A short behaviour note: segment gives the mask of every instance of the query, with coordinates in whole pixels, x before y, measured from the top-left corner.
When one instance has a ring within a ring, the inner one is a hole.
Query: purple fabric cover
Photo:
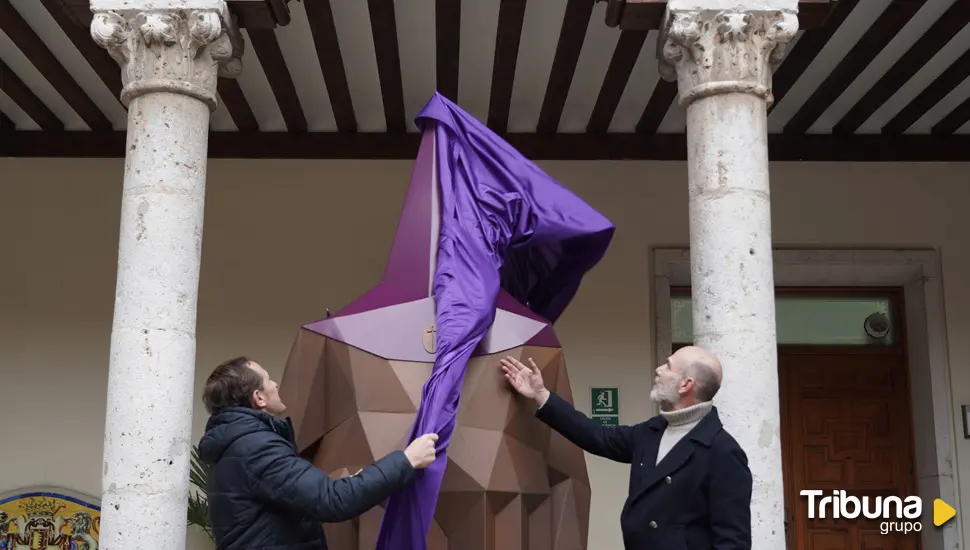
[[[439,433],[438,458],[432,466],[419,472],[413,483],[388,501],[377,544],[377,550],[424,550],[447,460],[447,448],[454,429],[466,364],[493,321],[501,287],[548,322],[555,322],[572,299],[585,273],[603,257],[615,231],[612,223],[533,164],[492,131],[437,92],[416,119],[419,126],[435,132],[441,209],[436,270],[432,286],[436,304],[437,344],[435,364],[424,391],[409,440],[427,432]]]

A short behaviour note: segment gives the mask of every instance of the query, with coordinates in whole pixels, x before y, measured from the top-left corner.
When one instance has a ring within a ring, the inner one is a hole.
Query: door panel
[[[827,497],[835,490],[845,490],[849,496],[898,496],[902,498],[916,494],[912,473],[912,445],[908,389],[904,354],[886,353],[792,352],[779,348],[779,377],[781,388],[783,458],[786,476],[786,499],[789,512],[789,545],[792,550],[913,550],[918,548],[919,533],[880,534],[880,520],[832,518],[830,503],[827,518],[808,519],[808,498],[798,494],[802,489],[820,489]]]

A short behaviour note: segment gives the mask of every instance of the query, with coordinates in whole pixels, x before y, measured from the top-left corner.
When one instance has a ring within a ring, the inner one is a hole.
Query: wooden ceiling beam
[[[515,74],[526,6],[526,0],[501,0],[499,11],[489,102],[487,125],[496,132],[505,132],[507,128]]]
[[[437,91],[455,103],[458,103],[459,77],[460,73],[459,64],[461,17],[461,0],[436,0],[435,9],[436,67],[436,85]]]
[[[307,120],[286,62],[273,29],[251,29],[246,32],[269,83],[287,127],[290,132],[306,132],[308,128]]]
[[[659,78],[649,100],[643,111],[635,129],[637,134],[646,135],[655,134],[658,130],[662,122],[678,94],[678,83]]]
[[[228,159],[350,159],[363,160],[390,159],[414,161],[421,136],[416,133],[350,133],[310,132],[306,133],[266,132],[248,134],[237,132],[209,132],[209,158]],[[946,136],[922,135],[887,136],[876,134],[841,136],[818,134],[768,134],[769,159],[775,161],[866,162],[970,162],[970,135],[959,134]],[[687,156],[686,137],[682,134],[534,134],[512,133],[501,136],[527,157],[533,160],[631,160],[685,161]],[[0,157],[65,158],[122,158],[125,154],[126,133],[121,131],[101,132],[82,132],[0,131]]]
[[[34,66],[68,104],[92,130],[109,130],[113,128],[112,123],[102,112],[54,55],[39,36],[8,0],[0,0],[0,28],[29,59]]]
[[[287,26],[291,20],[291,16],[287,3],[291,0],[226,0],[230,11],[236,18],[239,26],[248,30],[254,29],[271,30],[279,26]]]
[[[399,51],[394,0],[367,0],[378,68],[378,72],[385,116],[387,133],[404,133],[407,129],[403,92],[402,71]]]
[[[537,127],[537,132],[545,134],[553,134],[557,132],[566,100],[573,80],[592,12],[594,2],[587,0],[568,0],[550,73],[540,111]]]
[[[358,128],[356,117],[339,43],[330,0],[318,0],[304,3],[313,40],[338,130],[342,132],[356,132]]]
[[[798,3],[798,10],[799,30],[808,31],[819,29],[830,23],[835,10],[838,9],[838,5],[846,0],[800,0]]]
[[[832,104],[855,80],[892,39],[896,37],[922,6],[923,2],[897,1],[889,4],[876,20],[821,84],[785,125],[784,132],[796,134],[805,133]]]
[[[606,133],[611,123],[620,100],[648,35],[648,31],[622,31],[614,50],[609,66],[592,111],[586,130],[591,133]]]
[[[238,130],[241,132],[254,132],[259,131],[259,124],[237,80],[226,78],[219,78],[217,84],[217,89],[220,99],[225,106]]]

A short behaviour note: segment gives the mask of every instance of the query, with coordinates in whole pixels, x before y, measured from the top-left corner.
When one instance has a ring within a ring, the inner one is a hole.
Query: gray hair
[[[711,367],[703,362],[695,361],[689,364],[686,374],[694,380],[694,390],[698,401],[707,402],[712,400],[720,388],[720,381]]]

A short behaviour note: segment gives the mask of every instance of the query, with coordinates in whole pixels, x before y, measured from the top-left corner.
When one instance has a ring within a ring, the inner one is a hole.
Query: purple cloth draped
[[[435,365],[424,389],[410,439],[429,432],[439,433],[438,458],[432,466],[418,473],[413,483],[389,500],[376,546],[377,550],[424,550],[447,461],[447,448],[455,427],[465,366],[493,322],[500,288],[553,323],[571,301],[585,273],[602,258],[614,234],[613,224],[533,164],[484,125],[436,92],[417,118],[418,126],[434,125],[441,211],[436,270],[432,288],[436,303],[437,345]]]

